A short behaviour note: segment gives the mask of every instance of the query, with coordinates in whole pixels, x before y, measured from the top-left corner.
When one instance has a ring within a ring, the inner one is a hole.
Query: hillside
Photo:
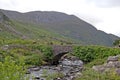
[[[0,39],[12,40],[17,39],[15,40],[20,39],[31,40],[35,41],[33,40],[37,41],[36,40],[40,42],[42,43],[40,44],[53,44],[51,43],[58,44],[66,44],[71,43],[73,42],[69,40],[69,39],[62,36],[56,33],[51,32],[46,29],[40,28],[40,27],[33,24],[22,23],[20,22],[14,21],[10,19],[4,14],[2,13],[4,12],[0,12]]]
[[[32,12],[22,13],[14,11],[1,10],[4,15],[6,15],[11,21],[12,19],[12,24],[15,26],[11,26],[17,31],[17,35],[23,35],[23,37],[30,39],[40,39],[41,37],[42,36],[51,37],[53,38],[49,40],[59,40],[64,42],[65,39],[65,42],[69,40],[76,43],[87,44],[102,45],[111,46],[114,40],[120,38],[114,35],[108,34],[102,31],[96,29],[95,27],[88,23],[84,21],[73,15],[69,15],[64,13],[51,11],[52,12],[43,11],[45,12],[40,11],[36,11]]]

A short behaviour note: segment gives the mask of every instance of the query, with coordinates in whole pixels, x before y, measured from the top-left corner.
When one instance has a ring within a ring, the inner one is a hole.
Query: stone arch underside
[[[51,62],[52,65],[56,65],[59,64],[59,59],[60,61],[61,57],[70,52],[63,52],[61,53],[57,54],[59,55],[54,56],[54,57]]]

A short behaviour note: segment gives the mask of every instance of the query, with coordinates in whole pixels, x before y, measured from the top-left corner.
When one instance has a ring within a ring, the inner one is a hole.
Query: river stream
[[[83,62],[81,60],[75,59],[64,59],[61,61],[60,62],[57,66],[38,66],[40,67],[36,66],[32,67],[28,69],[28,73],[30,74],[28,74],[30,79],[28,80],[74,80],[75,77],[83,75],[81,73],[81,72],[83,68]]]

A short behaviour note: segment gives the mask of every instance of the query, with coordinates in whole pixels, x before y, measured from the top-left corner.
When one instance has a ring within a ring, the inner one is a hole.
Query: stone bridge
[[[54,45],[53,47],[52,45],[53,52],[53,56],[54,54],[53,59],[51,62],[51,64],[55,65],[59,63],[59,61],[63,55],[67,54],[68,53],[72,52],[72,46],[66,46],[58,45]]]

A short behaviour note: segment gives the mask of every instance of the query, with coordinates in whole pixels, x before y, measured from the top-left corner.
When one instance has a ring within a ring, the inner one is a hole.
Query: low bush
[[[41,55],[39,54],[33,54],[30,56],[26,56],[25,63],[27,65],[39,65],[37,66],[42,65],[43,59]]]
[[[37,46],[32,46],[32,49],[35,49],[40,50],[43,56],[44,60],[48,61],[52,59],[53,57],[52,48],[50,46],[46,45],[35,45]]]
[[[116,55],[120,54],[120,49],[116,48],[105,47],[97,46],[75,46],[73,49],[73,55],[77,56],[78,57],[82,60],[87,63],[88,62],[90,62],[96,59],[103,59],[107,57]]]

